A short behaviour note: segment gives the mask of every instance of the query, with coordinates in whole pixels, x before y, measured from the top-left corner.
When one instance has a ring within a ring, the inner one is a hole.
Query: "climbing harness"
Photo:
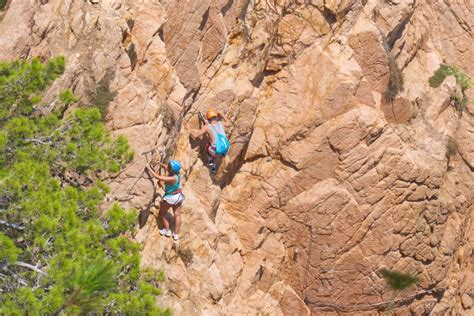
[[[176,175],[177,179],[176,183],[174,184],[165,184],[165,193],[163,197],[163,198],[168,204],[175,205],[181,204],[184,201],[185,197],[183,193],[182,194],[181,183],[181,179],[180,175]]]

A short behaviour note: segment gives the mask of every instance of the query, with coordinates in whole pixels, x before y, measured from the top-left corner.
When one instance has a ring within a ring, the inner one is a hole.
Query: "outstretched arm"
[[[223,125],[226,127],[230,127],[231,125],[231,123],[229,119],[220,112],[218,112],[219,117],[221,117],[223,122]]]
[[[150,173],[153,177],[157,178],[161,176],[160,175],[154,171],[154,169],[148,164],[146,167],[146,168]]]
[[[162,181],[166,183],[175,183],[176,181],[176,177],[172,176],[174,177],[165,176],[161,176],[153,170],[153,168],[149,165],[147,165],[147,169],[150,171],[151,175],[160,181]]]
[[[190,133],[191,138],[195,139],[200,137],[206,134],[208,130],[207,124],[203,126],[201,127],[203,128],[199,129],[191,130]]]

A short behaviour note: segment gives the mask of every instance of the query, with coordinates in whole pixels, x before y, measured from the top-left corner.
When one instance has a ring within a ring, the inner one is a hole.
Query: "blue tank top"
[[[171,194],[179,189],[180,189],[180,176],[176,174],[177,180],[175,184],[171,184],[165,183],[165,195],[171,195]]]

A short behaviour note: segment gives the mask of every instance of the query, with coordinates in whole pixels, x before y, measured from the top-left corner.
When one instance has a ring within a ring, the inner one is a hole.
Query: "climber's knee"
[[[168,210],[171,206],[170,204],[169,204],[165,201],[161,201],[159,209],[160,215],[162,215],[166,214]]]
[[[215,147],[213,146],[209,143],[207,143],[206,146],[206,150],[209,155],[214,158],[218,156],[217,155],[215,151]]]
[[[181,204],[173,207],[173,212],[175,217],[181,216]]]

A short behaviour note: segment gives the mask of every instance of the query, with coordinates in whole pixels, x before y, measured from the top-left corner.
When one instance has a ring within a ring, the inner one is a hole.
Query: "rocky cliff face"
[[[463,0],[332,0],[296,1],[204,0],[182,1],[58,0],[24,1],[10,0],[0,15],[0,60],[38,56],[46,58],[63,53],[69,62],[66,74],[51,88],[50,95],[69,85],[85,104],[95,103],[102,106],[109,126],[115,135],[125,134],[138,155],[125,171],[108,181],[113,190],[105,204],[115,201],[137,209],[142,226],[135,238],[143,244],[143,264],[166,272],[167,278],[159,304],[172,307],[177,315],[261,314],[268,315],[342,314],[373,315],[386,309],[392,294],[376,271],[383,267],[417,274],[422,278],[418,286],[399,294],[395,306],[398,313],[420,315],[470,314],[474,295],[473,247],[474,125],[474,92],[464,91],[471,100],[461,113],[453,104],[452,96],[460,89],[451,76],[438,88],[431,88],[427,82],[442,62],[458,66],[467,75],[474,77],[473,4]],[[147,160],[163,160],[173,156],[184,162],[186,171],[184,219],[181,244],[160,238],[151,202],[155,193],[150,179],[141,173]],[[234,126],[229,130],[232,149],[214,179],[203,164],[202,143],[189,141],[189,129],[198,127],[196,112],[213,106],[230,116]]]

